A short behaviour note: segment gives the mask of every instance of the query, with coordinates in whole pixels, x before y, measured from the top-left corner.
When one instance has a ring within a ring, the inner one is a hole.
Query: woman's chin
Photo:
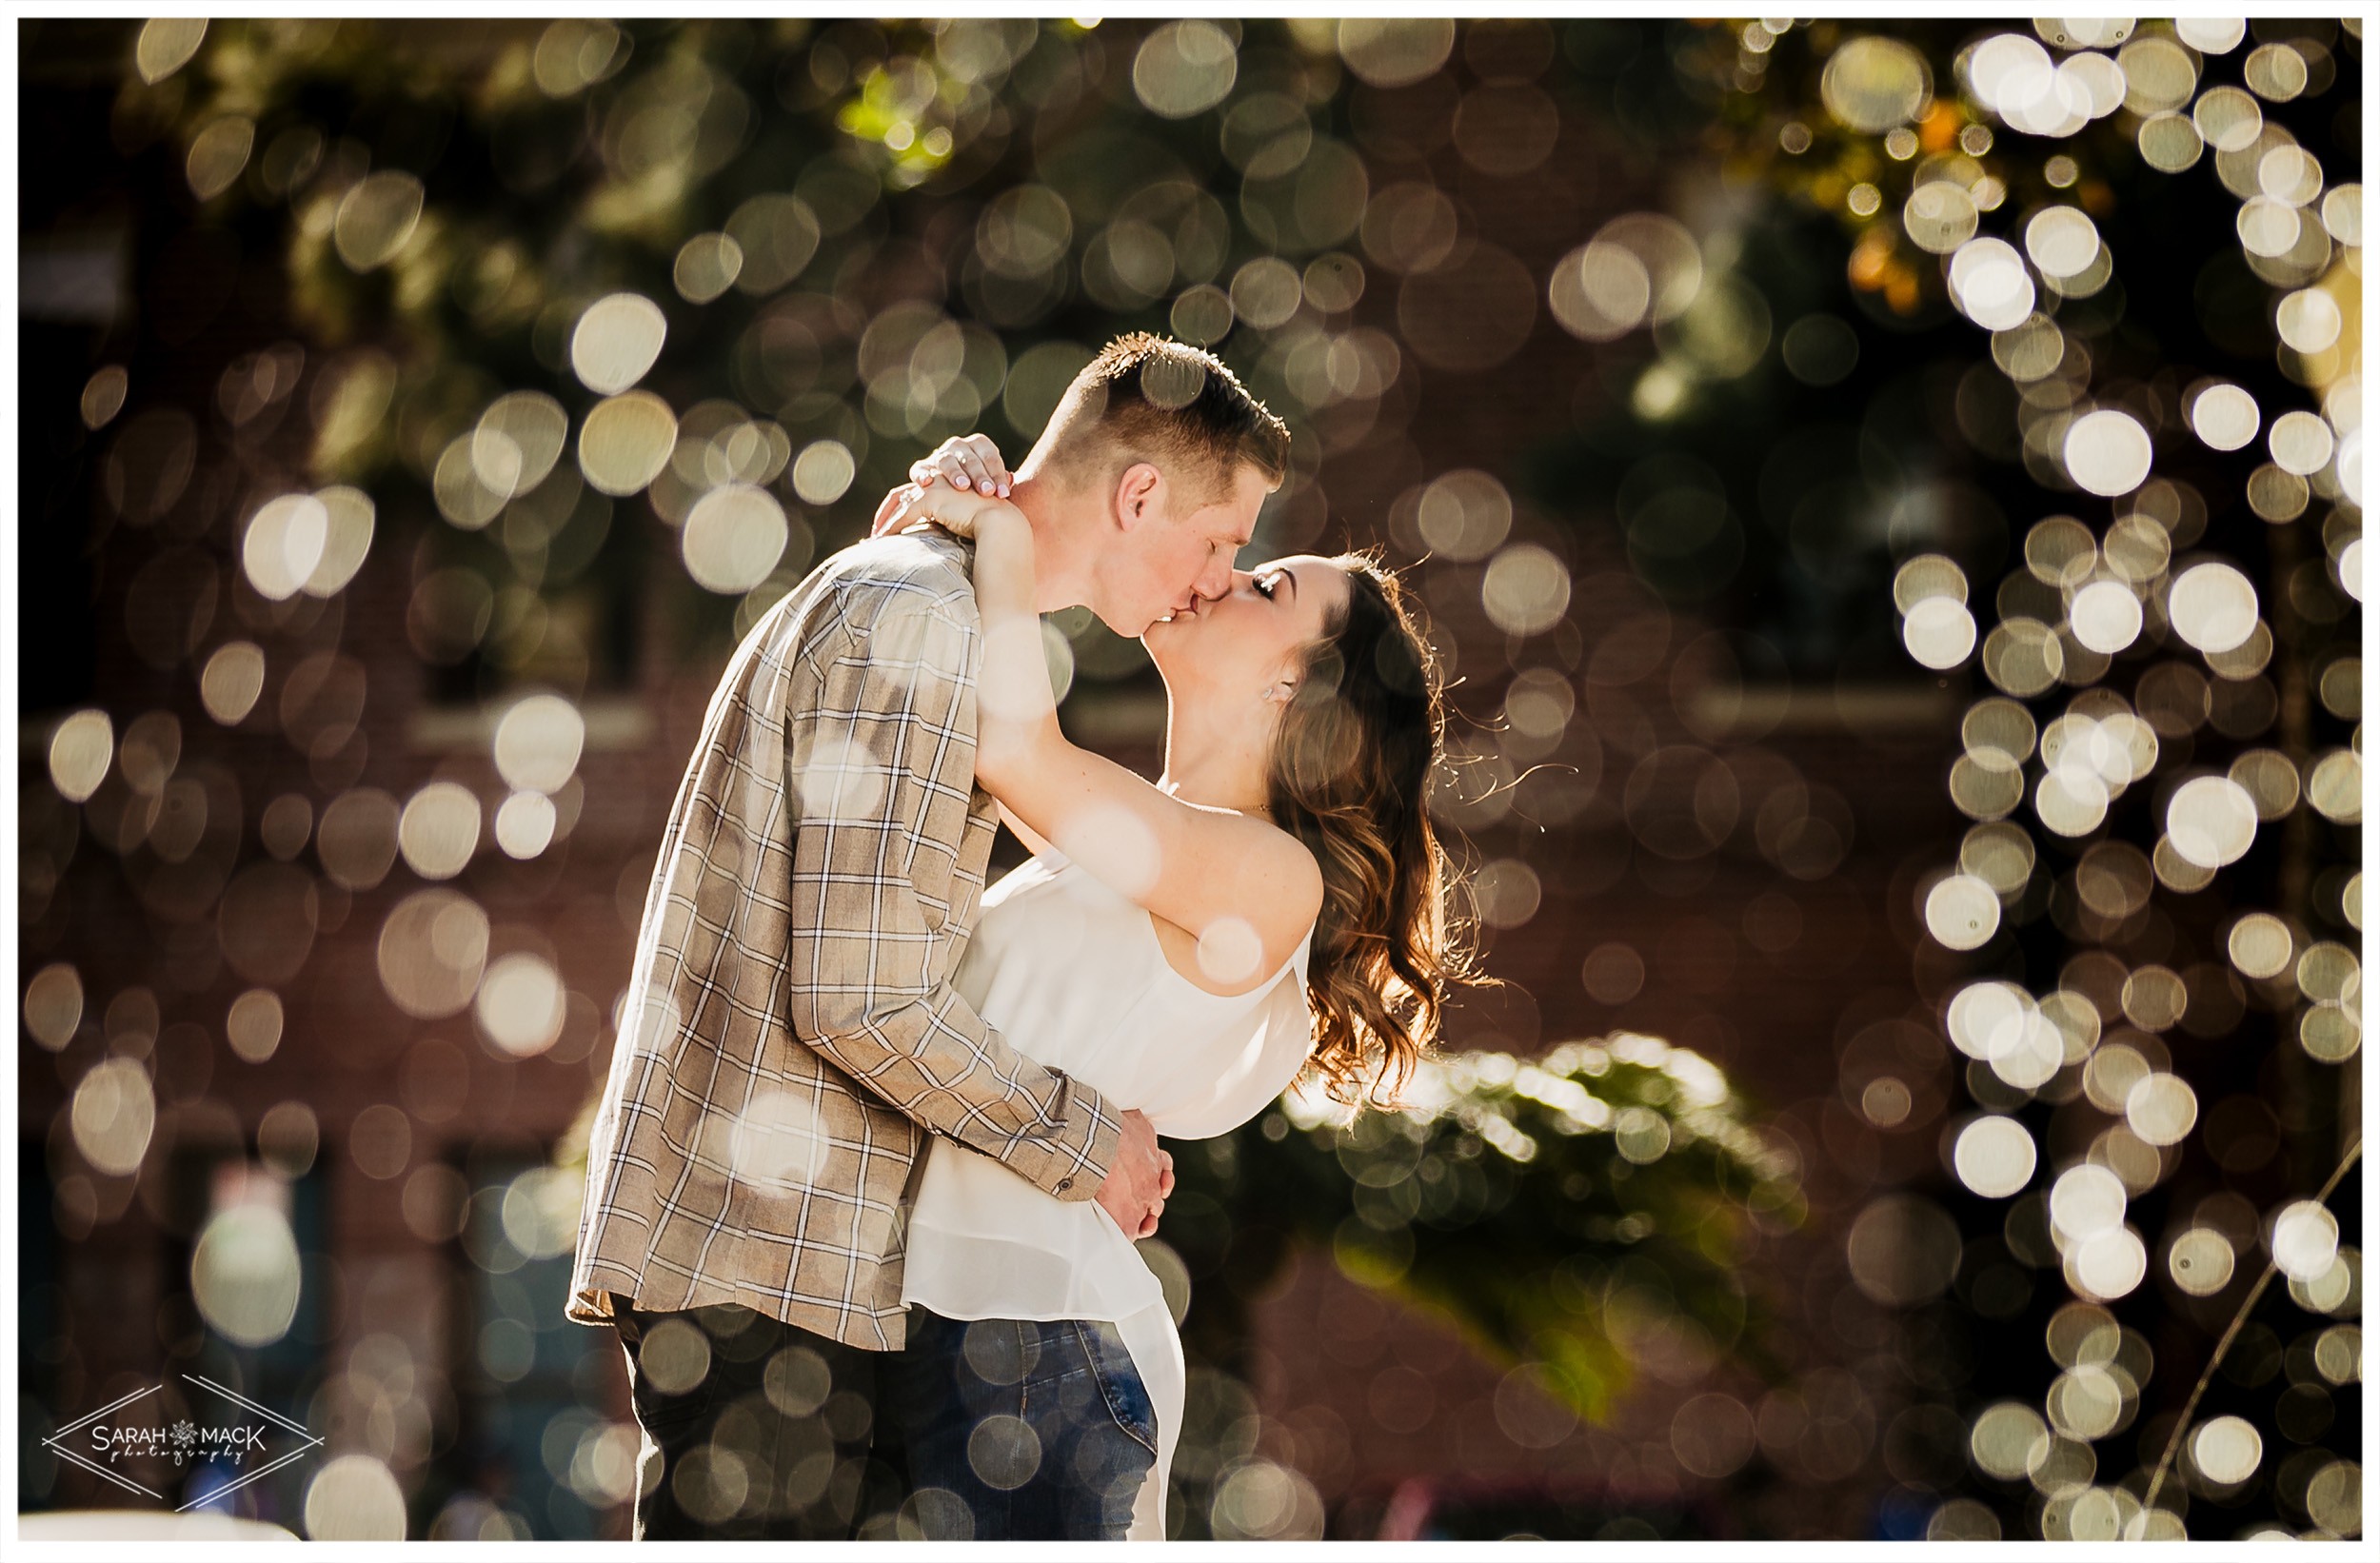
[[[1143,647],[1160,675],[1170,686],[1174,670],[1193,664],[1196,660],[1196,622],[1160,621],[1150,624],[1141,639]]]

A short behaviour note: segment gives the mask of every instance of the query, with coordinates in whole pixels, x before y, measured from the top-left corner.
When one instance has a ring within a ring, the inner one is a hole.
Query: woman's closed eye
[[[1277,571],[1254,578],[1252,582],[1253,588],[1269,601],[1275,599],[1278,591],[1281,573]]]

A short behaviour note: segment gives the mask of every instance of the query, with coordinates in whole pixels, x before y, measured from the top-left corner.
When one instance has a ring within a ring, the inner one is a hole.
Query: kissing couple
[[[1435,1039],[1444,998],[1468,970],[1446,909],[1452,873],[1424,809],[1443,723],[1431,659],[1394,575],[1361,553],[1233,566],[1289,465],[1290,431],[1209,352],[1142,333],[1112,341],[1078,376],[1013,476],[982,436],[948,441],[883,503],[870,539],[829,557],[743,640],[711,701],[657,857],[611,1067],[594,1123],[567,1315],[619,1331],[642,1434],[633,1534],[660,1538],[1161,1539],[1186,1374],[1172,1314],[1134,1242],[1154,1234],[1175,1176],[1157,1137],[1214,1138],[1248,1121],[1309,1069],[1342,1100],[1393,1091]],[[1169,697],[1162,776],[1155,783],[1068,741],[1058,722],[1038,614],[1078,604],[1147,647]],[[985,891],[992,839],[1003,820],[1034,856]]]

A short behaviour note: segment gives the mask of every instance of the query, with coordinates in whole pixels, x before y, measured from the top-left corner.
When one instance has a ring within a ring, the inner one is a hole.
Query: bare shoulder
[[[1311,849],[1296,836],[1262,816],[1200,808],[1216,857],[1233,865],[1234,878],[1262,892],[1261,915],[1248,919],[1259,926],[1302,927],[1319,909],[1324,888],[1321,867]]]
[[[1203,931],[1191,930],[1151,909],[1167,963],[1197,986],[1226,997],[1244,993],[1271,979],[1307,940],[1319,915],[1325,890],[1320,866],[1304,843],[1268,821],[1241,816],[1224,816],[1235,823],[1225,827],[1223,857],[1233,867],[1219,877],[1221,903],[1210,902],[1194,917],[1211,920]]]

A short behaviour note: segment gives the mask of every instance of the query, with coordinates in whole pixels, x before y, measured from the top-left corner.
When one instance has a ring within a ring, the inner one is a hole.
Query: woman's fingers
[[[975,491],[988,495],[995,492],[995,482],[980,456],[962,449],[952,451],[941,459],[942,472],[945,480],[962,492]]]
[[[990,486],[982,481],[988,477],[982,453],[966,436],[958,436],[945,441],[932,458],[939,465],[946,481],[962,491],[991,492]]]
[[[870,536],[879,537],[902,533],[922,524],[939,524],[937,518],[927,509],[933,494],[922,485],[913,485],[892,490],[879,509],[871,525]]]
[[[911,466],[909,475],[923,487],[939,479],[959,491],[1008,497],[1012,479],[1000,453],[988,435],[973,434],[947,439],[933,452]]]
[[[979,491],[1006,497],[1009,491],[1010,475],[996,445],[986,435],[976,433],[959,437],[956,443]]]
[[[902,486],[889,491],[873,518],[870,530],[871,537],[884,536],[899,529],[899,518],[905,505],[918,494],[915,486]]]
[[[956,453],[938,453],[913,465],[909,471],[912,481],[922,486],[932,486],[939,481],[962,493],[977,491],[979,481],[977,470]],[[992,486],[986,482],[981,491],[987,494],[993,492]]]

